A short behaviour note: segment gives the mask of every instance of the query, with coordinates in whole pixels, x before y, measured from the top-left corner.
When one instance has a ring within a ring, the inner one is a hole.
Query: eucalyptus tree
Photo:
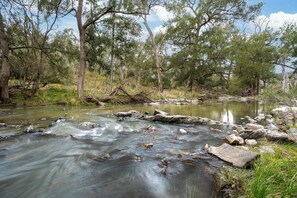
[[[68,13],[74,12],[76,17],[77,25],[79,32],[80,57],[80,65],[78,75],[78,85],[77,83],[78,97],[79,99],[83,99],[84,95],[84,87],[86,64],[86,32],[93,24],[97,23],[103,19],[108,15],[113,13],[117,13],[133,15],[146,13],[145,9],[142,1],[132,0],[99,0],[101,1],[93,0],[78,0],[78,4],[74,1],[68,1],[68,5],[69,9],[65,12]]]
[[[297,55],[297,25],[296,23],[292,23],[290,24],[286,24],[281,28],[280,33],[280,53],[284,58],[285,59],[282,64],[283,65],[289,68],[294,70],[294,73],[297,73],[297,67],[296,69],[297,63],[297,59],[296,61]],[[292,64],[290,65],[284,63],[287,62],[292,62]]]
[[[267,30],[260,33],[249,36],[244,35],[234,40],[235,44],[234,48],[235,52],[235,62],[234,78],[236,78],[236,85],[239,90],[244,94],[259,94],[260,90],[260,84],[262,81],[264,86],[275,77],[275,64],[279,56],[276,45],[275,46],[276,38],[276,34],[268,30]]]
[[[165,37],[163,34],[163,39],[159,40],[160,41],[158,44],[156,37],[153,32],[147,20],[147,15],[145,14],[141,16],[143,20],[143,23],[145,27],[148,32],[149,36],[149,40],[151,41],[153,53],[154,53],[154,57],[156,70],[158,83],[158,90],[161,92],[163,92],[163,82],[162,77],[161,60],[163,43],[162,41]],[[154,6],[159,6],[166,3],[159,0],[150,0],[152,1],[148,1],[147,4],[148,13],[151,11]],[[160,37],[161,33],[159,36]]]
[[[33,93],[24,93],[24,95],[34,95],[38,89],[44,74],[44,67],[45,59],[52,59],[49,55],[49,48],[48,43],[50,35],[60,15],[60,7],[63,0],[52,0],[48,1],[42,0],[34,0],[30,1],[22,0],[5,0],[1,2],[1,11],[5,12],[5,17],[1,17],[3,21],[7,22],[5,31],[8,31],[7,39],[9,42],[9,54],[8,58],[11,66],[11,61],[19,59],[12,65],[17,66],[20,66],[19,69],[24,71],[28,70],[28,67],[34,66],[31,72],[27,72],[28,75],[24,76],[21,85],[24,92],[28,91]],[[4,79],[2,78],[8,86],[8,81],[10,74],[8,76],[9,71]],[[31,78],[27,78],[30,74]],[[5,71],[12,70],[11,69]]]
[[[134,55],[134,51],[137,44],[136,38],[140,35],[141,28],[134,17],[117,14],[113,14],[112,16],[106,17],[94,25],[89,28],[86,34],[87,35],[86,40],[87,45],[86,46],[88,67],[93,70],[99,70],[107,75],[109,74],[111,79],[111,88],[114,78],[114,74],[118,74],[119,78],[121,84],[124,84],[125,77],[127,72],[127,63],[131,57],[131,55]],[[108,63],[109,64],[113,65],[108,67]]]
[[[10,76],[10,70],[9,51],[9,42],[7,34],[3,15],[2,16],[2,11],[0,8],[0,34],[1,54],[1,59],[2,65],[0,75],[0,102],[4,103],[8,103],[10,102],[9,93],[8,83]]]
[[[250,5],[249,6],[245,0],[174,0],[168,7],[174,14],[174,18],[170,21],[171,25],[169,31],[172,41],[172,43],[177,49],[175,53],[178,57],[181,67],[183,67],[183,71],[188,74],[186,79],[190,88],[192,89],[197,74],[207,71],[206,56],[202,46],[209,42],[204,37],[204,33],[205,31],[223,24],[231,24],[238,20],[249,20],[255,16],[261,8],[262,4]]]

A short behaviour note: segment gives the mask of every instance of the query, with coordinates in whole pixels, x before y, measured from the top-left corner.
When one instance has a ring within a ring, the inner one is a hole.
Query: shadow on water
[[[66,117],[66,121],[60,123],[46,131],[47,135],[23,135],[8,141],[0,141],[0,198],[21,197],[133,197],[213,197],[215,193],[212,174],[221,166],[222,162],[206,154],[202,149],[206,143],[216,145],[221,143],[226,133],[212,132],[209,126],[164,124],[148,122],[130,118],[120,122],[110,114],[115,112],[133,109],[152,112],[155,108],[150,106],[117,106],[101,108],[65,108],[55,107],[4,109],[0,115],[0,121],[12,124],[23,124],[47,125],[58,117]],[[218,120],[234,123],[240,122],[240,118],[246,115],[254,116],[261,111],[265,111],[265,107],[255,106],[255,104],[230,103],[228,104],[217,104],[202,106],[182,106],[166,105],[157,107],[172,114],[203,116]],[[99,123],[100,127],[88,130],[80,130],[77,124],[82,121],[89,121]],[[14,129],[0,128],[0,134],[9,134],[20,129]],[[162,162],[164,158],[168,163],[166,171],[162,173]],[[141,129],[149,126],[153,128],[154,132],[145,132]],[[97,157],[107,153],[111,156],[107,159],[101,159]],[[144,143],[152,143],[153,147],[149,149],[144,148]],[[179,133],[180,128],[185,129],[188,133]]]

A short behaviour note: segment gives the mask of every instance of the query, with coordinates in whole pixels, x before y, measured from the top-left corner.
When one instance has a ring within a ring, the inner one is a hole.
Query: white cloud
[[[173,13],[170,12],[166,10],[166,8],[162,6],[154,6],[151,11],[149,16],[148,17],[148,21],[151,22],[157,22],[155,21],[161,22],[159,21],[163,22],[166,22],[174,17]]]
[[[293,14],[291,14],[285,13],[281,11],[279,12],[270,14],[269,16],[262,15],[257,17],[255,21],[257,24],[264,28],[266,26],[273,28],[275,30],[277,30],[285,24],[288,23],[297,23],[297,13]]]
[[[167,27],[162,26],[158,26],[153,29],[153,34],[156,35],[159,33],[165,33],[167,31]]]

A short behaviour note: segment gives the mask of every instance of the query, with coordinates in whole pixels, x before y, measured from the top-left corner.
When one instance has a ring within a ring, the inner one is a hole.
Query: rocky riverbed
[[[261,145],[261,140],[266,138],[270,141],[295,142],[294,127],[289,129],[285,127],[292,118],[292,108],[286,115],[274,113],[279,111],[275,110],[272,115],[268,114],[261,114],[251,117],[242,117],[242,124],[203,117],[171,114],[163,110],[138,111],[138,109],[118,112],[114,111],[100,114],[96,111],[85,110],[77,116],[67,111],[63,117],[59,116],[55,118],[47,116],[38,118],[38,123],[32,123],[28,124],[3,122],[0,126],[1,137],[0,142],[0,178],[1,197],[14,197],[20,194],[24,196],[51,196],[76,197],[95,197],[100,193],[101,197],[120,196],[141,197],[177,197],[186,196],[191,194],[199,197],[222,196],[214,185],[216,181],[213,177],[223,164],[244,168],[248,168],[252,160],[261,156],[261,152],[273,152],[272,148],[267,145]],[[280,117],[286,122],[280,122]]]

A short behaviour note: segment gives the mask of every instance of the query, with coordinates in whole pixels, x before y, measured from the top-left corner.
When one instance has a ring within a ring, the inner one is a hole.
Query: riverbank
[[[297,175],[296,171],[297,163],[297,131],[295,122],[297,113],[297,107],[283,107],[272,110],[272,115],[266,115],[262,114],[253,119],[249,119],[249,123],[244,126],[240,126],[239,129],[244,131],[238,133],[238,129],[232,137],[228,136],[226,138],[230,144],[234,143],[241,148],[257,153],[259,157],[251,163],[248,169],[237,168],[229,166],[225,166],[221,167],[220,172],[215,175],[217,190],[221,192],[224,197],[297,197]],[[248,142],[245,139],[245,145],[238,140],[241,138],[251,138],[258,139]],[[254,124],[258,122],[262,124]]]
[[[219,102],[232,101],[247,102],[260,100],[257,96],[244,97],[236,96],[232,96],[220,93],[216,93],[204,91],[194,91],[192,92],[185,90],[178,89],[164,90],[163,94],[151,88],[144,87],[136,89],[136,90],[130,87],[124,88],[126,93],[120,92],[112,96],[105,90],[86,90],[85,94],[87,99],[82,101],[77,99],[77,95],[76,88],[72,86],[63,86],[58,84],[56,85],[48,85],[39,89],[36,95],[30,98],[25,99],[21,91],[16,89],[11,91],[10,95],[13,103],[8,105],[29,106],[60,105],[69,106],[92,105],[114,104],[145,103],[154,105],[163,104],[174,104],[178,105],[197,104],[202,104],[203,102],[212,101]],[[128,98],[140,94],[141,99],[139,101]]]

